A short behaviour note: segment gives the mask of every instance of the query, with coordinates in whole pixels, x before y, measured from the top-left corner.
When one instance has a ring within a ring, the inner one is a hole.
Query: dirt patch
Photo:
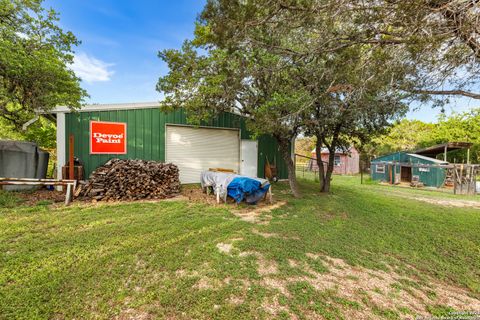
[[[431,305],[442,305],[451,307],[456,310],[480,310],[480,300],[471,297],[467,290],[449,285],[432,279],[427,287],[421,284],[414,278],[407,278],[392,269],[388,271],[372,270],[361,267],[349,265],[340,259],[314,254],[307,254],[311,259],[320,259],[328,264],[330,272],[318,273],[306,265],[302,266],[309,276],[299,276],[282,279],[265,276],[261,281],[261,285],[275,290],[287,297],[292,297],[287,288],[289,284],[297,282],[306,282],[319,291],[332,291],[337,296],[362,305],[361,311],[345,310],[344,316],[348,318],[354,314],[358,317],[375,318],[374,309],[378,308],[391,310],[408,309],[412,314],[425,316],[429,315],[426,306]],[[299,262],[290,262],[290,265],[298,266]],[[267,310],[271,309],[270,305]]]
[[[447,198],[434,197],[424,196],[426,195],[418,196],[414,196],[410,193],[408,193],[402,190],[394,190],[394,192],[389,191],[383,193],[389,196],[393,196],[415,200],[446,207],[469,208],[473,208],[480,209],[480,201],[459,199]],[[438,195],[442,192],[435,191],[431,192]]]
[[[137,310],[130,308],[129,308],[120,312],[120,314],[113,319],[120,320],[144,320],[153,319],[150,314],[146,313],[147,312]]]
[[[221,253],[229,254],[231,251],[233,247],[233,245],[232,244],[222,243],[218,243],[216,246]]]
[[[212,283],[211,279],[210,279],[206,277],[202,277],[193,287],[195,289],[203,290],[208,289],[213,289],[214,287]]]
[[[216,205],[216,197],[211,192],[208,196],[201,188],[202,187],[194,186],[188,186],[186,187],[182,187],[181,194],[182,196],[186,197],[189,201],[196,202],[204,203],[214,205]]]
[[[293,268],[295,268],[299,267],[300,263],[296,260],[292,259],[288,259],[289,266]]]
[[[261,232],[256,229],[252,229],[252,233],[253,233],[257,235],[259,235],[265,238],[280,237],[279,235],[275,233],[271,233]]]
[[[272,211],[286,205],[287,202],[281,201],[271,204],[264,202],[260,203],[254,207],[249,207],[239,210],[232,210],[231,212],[242,220],[248,222],[253,223],[264,224],[268,224],[272,217],[271,215],[264,215],[264,214]]]
[[[22,204],[31,206],[41,204],[57,206],[63,206],[65,199],[65,192],[53,190],[52,191],[45,189],[41,189],[33,191],[16,192],[15,194],[22,200]],[[100,201],[79,197],[73,198],[72,204],[78,204],[82,206],[113,205],[128,203],[156,203],[160,201],[187,201],[191,199],[183,194],[178,194],[169,198],[161,199],[124,200],[120,201]]]
[[[65,194],[62,192],[54,190],[52,191],[45,189],[38,189],[40,190],[21,192],[14,193],[21,199],[23,204],[30,205],[35,205],[40,202],[44,202],[46,204],[60,203],[64,203],[65,199]]]
[[[240,257],[255,256],[257,260],[257,272],[262,276],[274,274],[278,272],[278,267],[276,261],[267,259],[260,253],[251,251],[253,252],[241,252],[239,255]]]
[[[258,272],[261,276],[273,274],[277,273],[278,271],[277,263],[273,260],[264,259],[261,255],[257,260],[258,266]]]
[[[252,233],[263,237],[264,238],[277,238],[287,240],[300,240],[300,238],[296,236],[286,237],[287,236],[282,236],[276,233],[272,233],[262,232],[256,229],[252,229]]]
[[[267,298],[263,301],[262,306],[263,309],[272,316],[276,318],[280,313],[284,313],[288,314],[290,319],[292,320],[296,320],[299,318],[289,310],[288,307],[280,304],[277,296],[272,297],[274,298]]]
[[[244,239],[242,238],[233,238],[228,240],[228,243],[218,243],[216,246],[217,248],[221,253],[230,254],[233,248],[233,242],[240,241]]]
[[[227,299],[227,303],[234,305],[241,305],[244,301],[244,299],[245,298],[232,295]]]
[[[442,199],[423,197],[409,197],[410,199],[417,200],[432,204],[449,207],[468,208],[473,208],[480,209],[480,202],[478,201],[463,200],[449,199]]]

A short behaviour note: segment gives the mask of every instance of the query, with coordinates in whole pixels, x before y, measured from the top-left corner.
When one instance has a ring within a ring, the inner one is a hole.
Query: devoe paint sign
[[[90,154],[127,154],[127,148],[126,123],[114,122],[90,121]]]

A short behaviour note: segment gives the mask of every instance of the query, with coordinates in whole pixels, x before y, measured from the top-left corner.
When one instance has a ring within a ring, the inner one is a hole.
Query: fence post
[[[363,161],[361,161],[360,164],[360,170],[361,180],[361,184],[363,184],[363,170],[364,164],[363,166]]]

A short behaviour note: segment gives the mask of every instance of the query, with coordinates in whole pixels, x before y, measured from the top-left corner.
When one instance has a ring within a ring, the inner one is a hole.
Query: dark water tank
[[[48,166],[49,154],[38,147],[35,143],[22,141],[0,140],[0,177],[13,178],[31,178],[44,179],[46,176]],[[38,188],[38,186],[16,186],[4,186],[4,190],[25,190]]]

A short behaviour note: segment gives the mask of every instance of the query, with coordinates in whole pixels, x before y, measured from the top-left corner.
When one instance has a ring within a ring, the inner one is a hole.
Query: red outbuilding
[[[360,157],[358,150],[352,146],[346,150],[340,149],[335,150],[334,167],[333,174],[346,174],[344,175],[356,174],[360,172],[360,167],[359,163]],[[321,156],[325,169],[329,158],[329,150],[326,148],[322,148],[321,152]],[[310,160],[310,169],[317,171],[318,169],[316,158],[316,151],[314,148],[311,153],[311,157],[316,160]]]

